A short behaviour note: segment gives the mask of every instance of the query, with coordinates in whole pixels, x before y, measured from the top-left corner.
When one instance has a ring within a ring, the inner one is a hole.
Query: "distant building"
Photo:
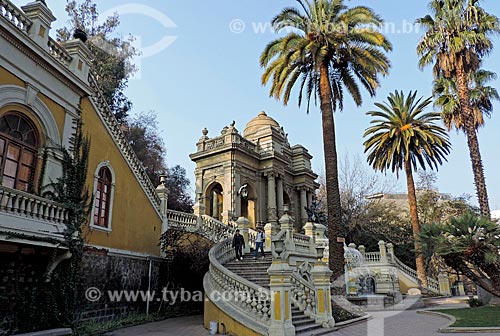
[[[491,212],[491,216],[492,220],[499,222],[500,222],[500,210],[495,210]]]
[[[405,210],[409,210],[408,193],[379,193],[373,195],[367,196],[366,199],[371,200],[378,200],[387,203],[391,203],[398,208]],[[431,190],[440,196],[438,202],[441,202],[449,200],[452,198],[450,194],[440,193],[436,190]],[[417,190],[417,197],[424,192],[424,190]]]

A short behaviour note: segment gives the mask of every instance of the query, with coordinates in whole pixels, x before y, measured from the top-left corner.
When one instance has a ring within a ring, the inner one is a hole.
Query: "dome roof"
[[[250,122],[248,122],[242,135],[246,138],[251,136],[256,133],[260,130],[267,127],[268,126],[275,127],[279,128],[280,126],[278,122],[272,118],[268,116],[267,115],[264,111],[263,111],[259,113],[257,117],[253,118]]]

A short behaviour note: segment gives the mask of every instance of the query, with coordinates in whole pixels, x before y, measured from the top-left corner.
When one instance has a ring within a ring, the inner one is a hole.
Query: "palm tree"
[[[381,33],[372,28],[382,26],[383,20],[370,9],[362,6],[350,8],[344,5],[344,0],[297,0],[301,8],[286,8],[273,19],[272,23],[277,32],[284,28],[290,29],[288,34],[269,43],[261,55],[260,63],[264,70],[262,81],[264,85],[271,81],[270,96],[283,100],[284,106],[288,103],[294,86],[299,90],[298,101],[301,107],[304,95],[307,101],[307,112],[309,112],[311,97],[316,102],[319,96],[322,118],[323,139],[325,163],[328,219],[328,234],[330,250],[329,265],[333,272],[332,279],[340,279],[343,272],[343,245],[342,241],[343,231],[341,224],[341,209],[338,176],[335,128],[333,112],[338,109],[343,110],[344,94],[350,95],[358,106],[362,105],[361,86],[365,88],[371,96],[375,96],[375,91],[379,86],[378,75],[387,75],[390,65],[385,53],[393,48],[390,43]]]
[[[496,79],[496,74],[492,72],[480,69],[476,72],[470,74],[469,83],[470,100],[474,118],[474,122],[476,129],[484,125],[484,116],[490,117],[493,108],[492,100],[500,100],[500,97],[496,89],[486,84],[492,80]],[[440,77],[434,81],[434,86],[435,106],[442,108],[442,116],[445,126],[450,130],[454,128],[465,131],[465,127],[464,118],[460,108],[456,80]]]
[[[480,6],[478,0],[431,0],[430,7],[433,16],[429,15],[416,21],[427,30],[416,51],[420,57],[419,66],[423,68],[434,63],[434,75],[436,79],[442,77],[456,81],[458,99],[462,116],[463,126],[467,139],[477,195],[482,215],[490,219],[490,211],[482,161],[478,142],[476,125],[472,106],[468,77],[479,69],[483,57],[489,54],[492,49],[491,36],[500,31],[498,18],[488,13]]]
[[[500,297],[500,274],[498,270],[500,266],[500,226],[484,218],[469,213],[457,218],[452,218],[446,225],[438,224],[430,224],[422,227],[420,237],[420,241],[427,257],[437,255],[441,257],[449,267],[461,272],[476,283],[489,292]]]
[[[432,103],[431,98],[422,101],[423,98],[416,99],[417,92],[410,92],[406,98],[402,91],[389,94],[388,102],[375,104],[380,110],[367,112],[367,114],[375,118],[363,135],[367,138],[364,144],[365,150],[368,154],[368,163],[376,170],[384,172],[389,169],[397,173],[404,168],[406,174],[411,220],[415,243],[417,274],[423,286],[427,288],[427,278],[425,272],[425,265],[418,238],[420,227],[417,209],[417,201],[413,175],[413,171],[419,166],[425,170],[427,166],[436,170],[450,152],[450,145],[446,130],[434,123],[441,118],[439,113],[424,113],[425,109]]]

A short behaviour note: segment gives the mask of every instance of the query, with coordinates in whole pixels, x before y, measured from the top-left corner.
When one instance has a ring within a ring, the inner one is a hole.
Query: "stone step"
[[[323,327],[321,325],[314,323],[309,323],[309,324],[297,326],[295,326],[295,329],[296,335],[301,335],[308,332],[315,331],[322,331]]]

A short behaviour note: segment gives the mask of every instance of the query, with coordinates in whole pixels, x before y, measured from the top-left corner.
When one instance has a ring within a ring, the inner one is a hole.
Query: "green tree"
[[[418,276],[425,288],[427,284],[424,258],[417,240],[420,231],[420,227],[417,208],[417,200],[413,172],[419,166],[425,170],[426,166],[437,169],[450,151],[450,145],[446,131],[434,123],[441,118],[438,113],[424,113],[425,109],[431,104],[431,98],[422,101],[423,98],[416,99],[417,92],[410,92],[407,97],[401,92],[396,92],[388,96],[388,102],[375,104],[380,110],[367,112],[366,114],[376,119],[370,121],[372,125],[364,132],[365,142],[365,152],[368,152],[368,162],[374,169],[384,172],[390,169],[396,173],[404,169],[407,179],[408,196],[412,226],[415,239],[416,263]]]
[[[423,68],[434,63],[434,75],[436,79],[443,78],[456,80],[456,90],[463,122],[463,128],[466,134],[478,200],[482,215],[490,219],[490,211],[483,166],[477,135],[477,124],[471,99],[471,91],[469,86],[471,74],[479,70],[482,58],[490,53],[493,47],[491,36],[500,31],[498,18],[488,13],[480,6],[478,0],[432,0],[430,4],[431,14],[417,20],[426,30],[424,37],[418,45],[417,52],[420,57],[419,66]]]
[[[83,30],[88,35],[89,39],[87,46],[92,54],[91,65],[96,78],[103,92],[105,99],[119,122],[124,123],[129,112],[132,107],[132,103],[126,96],[124,92],[127,87],[128,81],[130,77],[137,69],[132,62],[133,57],[139,55],[138,51],[130,44],[134,40],[131,35],[127,39],[123,39],[115,34],[116,30],[120,23],[117,13],[107,18],[103,21],[99,19],[99,12],[95,3],[91,0],[85,0],[78,2],[75,0],[67,1],[66,8],[69,18],[69,26],[57,30],[57,38],[61,41],[66,41],[72,38],[73,33],[75,29]]]
[[[474,122],[476,129],[484,125],[484,116],[490,117],[493,107],[493,100],[499,100],[500,96],[495,88],[486,84],[496,78],[496,74],[492,72],[480,69],[476,72],[469,74],[469,89],[471,106],[474,117]],[[466,132],[464,116],[460,108],[460,105],[456,80],[442,77],[435,80],[434,85],[435,106],[442,108],[442,118],[449,131],[453,128]]]
[[[379,86],[378,75],[387,75],[390,65],[385,53],[393,48],[385,36],[372,27],[382,27],[383,20],[369,8],[361,6],[350,8],[345,5],[343,0],[297,0],[301,8],[285,8],[271,22],[276,31],[289,28],[289,33],[269,43],[261,54],[260,63],[264,69],[262,84],[271,83],[270,96],[281,99],[286,106],[295,86],[299,89],[298,103],[300,107],[305,93],[307,103],[307,112],[309,112],[311,97],[316,102],[319,96],[322,121],[328,212],[328,235],[330,248],[329,265],[333,272],[332,279],[339,279],[343,272],[343,245],[337,238],[343,236],[341,217],[341,206],[338,177],[334,114],[335,109],[343,110],[344,94],[350,95],[359,107],[362,103],[361,87],[364,87],[372,97]]]
[[[424,253],[429,257],[435,254],[441,257],[449,267],[461,272],[475,283],[496,296],[500,296],[500,274],[497,269],[500,269],[500,228],[497,223],[494,223],[484,218],[469,213],[457,218],[453,218],[446,224],[431,224],[422,227],[422,231],[419,237]]]
[[[128,118],[125,125],[122,126],[123,131],[136,155],[143,165],[144,168],[153,185],[159,184],[159,177],[167,172],[166,155],[166,149],[165,144],[161,136],[161,132],[158,126],[157,114],[153,110],[148,112],[142,112]]]
[[[167,186],[169,190],[168,204],[168,208],[172,210],[180,211],[189,213],[193,213],[193,206],[194,202],[191,196],[190,187],[190,180],[186,176],[186,170],[179,165],[168,168],[167,179]]]

